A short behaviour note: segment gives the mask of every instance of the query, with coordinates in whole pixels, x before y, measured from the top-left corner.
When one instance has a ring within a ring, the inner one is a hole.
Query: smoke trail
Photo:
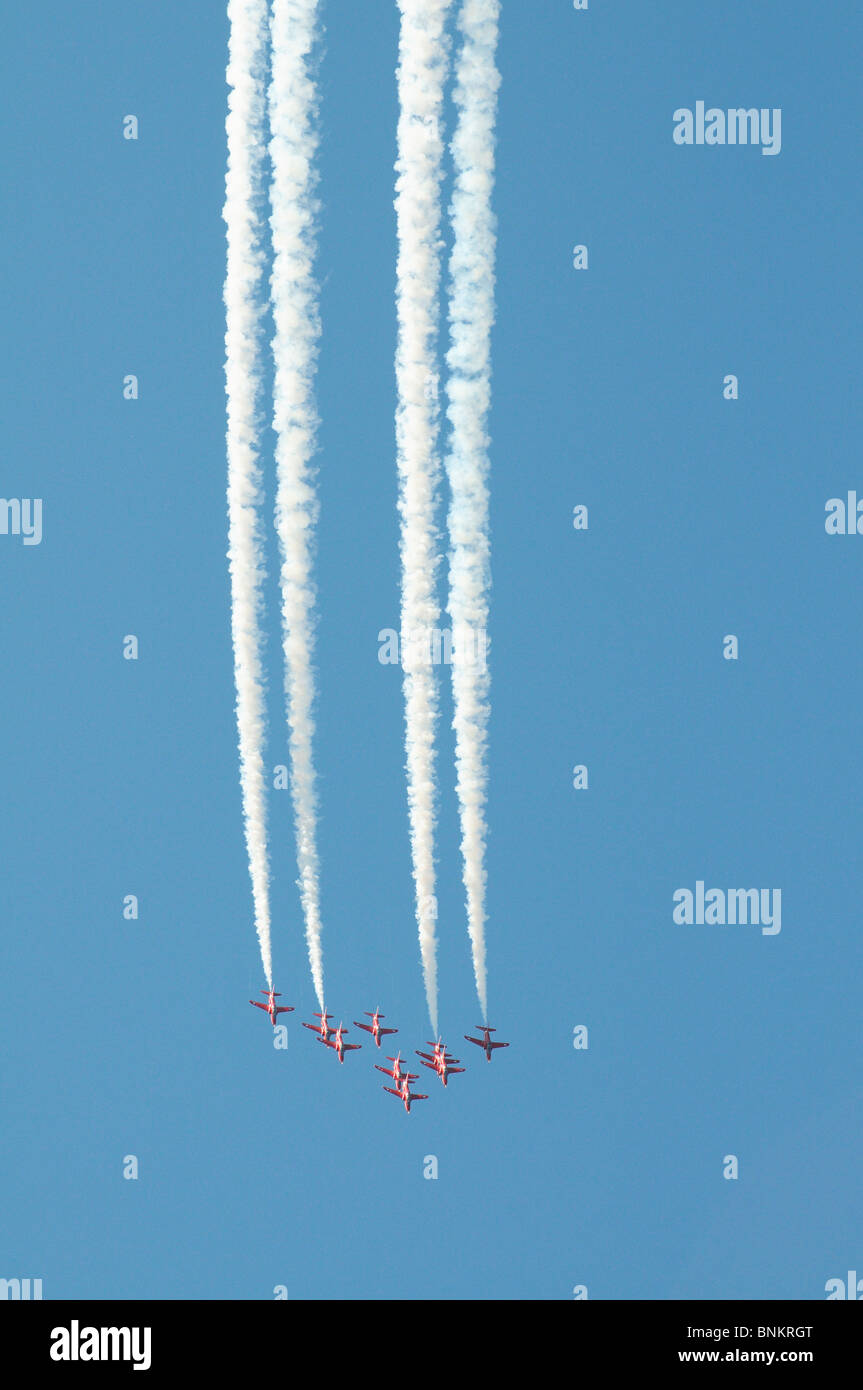
[[[224,297],[226,312],[226,366],[229,548],[236,702],[242,803],[257,932],[267,984],[272,987],[265,778],[263,760],[265,714],[260,625],[261,596],[264,568],[259,513],[261,476],[258,459],[257,416],[260,387],[260,290],[263,268],[258,202],[262,186],[264,95],[266,58],[266,0],[229,0],[229,36],[226,199],[223,214],[227,229],[227,263]]]
[[[448,519],[450,540],[449,610],[453,632],[453,679],[457,786],[468,922],[478,997],[487,1020],[485,867],[487,780],[487,733],[489,714],[489,675],[486,660],[489,600],[488,467],[487,421],[490,399],[490,337],[494,314],[495,220],[491,204],[494,179],[494,133],[499,77],[495,64],[500,0],[464,0],[459,22],[463,42],[457,65],[455,99],[459,117],[452,145],[456,181],[451,208],[454,242],[450,263],[450,336],[447,416],[452,430],[446,466],[452,492]]]
[[[312,269],[315,255],[317,106],[312,57],[318,34],[318,0],[274,0],[271,28],[272,68],[269,96],[272,171],[271,218],[274,257],[271,286],[274,321],[274,417],[277,475],[276,521],[281,557],[280,575],[289,751],[300,891],[312,977],[321,1011],[324,1005],[315,771],[312,756],[314,688],[313,656],[315,591],[312,579],[313,542],[318,508],[312,464],[318,423],[313,386],[320,328],[317,287]]]
[[[435,509],[439,472],[436,344],[440,271],[440,189],[442,150],[440,119],[447,58],[445,25],[450,0],[398,0],[401,14],[398,77],[399,110],[396,197],[398,248],[397,273],[398,340],[396,357],[397,403],[396,426],[402,566],[401,649],[405,703],[407,785],[416,912],[427,1001],[433,1029],[437,1035],[436,908],[434,850],[435,810],[434,742],[438,695],[431,650],[431,634],[437,627],[439,613],[435,581],[438,560]]]

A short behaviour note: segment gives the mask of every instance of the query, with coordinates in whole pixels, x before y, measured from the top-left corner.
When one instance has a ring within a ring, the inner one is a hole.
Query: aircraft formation
[[[374,1067],[395,1082],[395,1088],[384,1084],[381,1088],[401,1101],[409,1115],[412,1102],[429,1099],[428,1095],[411,1091],[411,1083],[419,1079],[419,1074],[410,1073],[403,1065],[400,1048],[395,1057],[387,1057],[392,1067],[384,1067],[376,1063]],[[334,1051],[343,1065],[346,1052],[361,1049],[362,1044],[347,1043],[344,1039],[349,1030],[340,1022],[337,1028],[330,1025],[331,1015],[326,1011],[312,1013],[319,1023],[302,1022],[302,1026],[314,1033],[317,1041]],[[449,1052],[440,1037],[436,1042],[427,1042],[431,1052],[415,1051],[422,1065],[435,1073],[446,1088],[450,1076],[467,1070]],[[399,1029],[381,1026],[382,1013],[377,1009],[373,1012],[365,1011],[365,1016],[373,1021],[369,1024],[354,1020],[355,1027],[370,1033],[378,1050],[384,1036],[396,1034]],[[272,988],[259,991],[268,999],[266,1003],[250,999],[251,1004],[267,1013],[275,1029],[279,1014],[295,1011],[292,1006],[277,1005],[276,1000],[282,996]],[[480,1038],[464,1035],[464,1039],[482,1048],[487,1061],[491,1061],[493,1050],[510,1046],[507,1042],[493,1041],[490,1035],[497,1030],[486,1025],[476,1025]]]

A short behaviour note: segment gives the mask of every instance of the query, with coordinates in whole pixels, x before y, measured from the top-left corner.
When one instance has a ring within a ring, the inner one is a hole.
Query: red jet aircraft
[[[325,1042],[336,1030],[328,1026],[328,1019],[332,1016],[327,1013],[318,1013],[313,1011],[313,1016],[321,1020],[319,1025],[314,1025],[303,1021],[303,1025],[315,1033]]]
[[[367,1017],[372,1018],[372,1024],[368,1025],[355,1020],[355,1026],[371,1033],[374,1038],[376,1046],[380,1049],[381,1043],[381,1037],[385,1035],[395,1034],[399,1031],[394,1028],[384,1028],[380,1026],[379,1020],[384,1017],[377,1008],[373,1014],[368,1011],[364,1011]]]
[[[260,990],[261,993],[267,996],[267,1003],[265,1004],[258,1001],[250,1000],[249,1003],[268,1013],[274,1028],[277,1026],[276,1019],[279,1014],[295,1011],[292,1006],[277,1006],[275,1002],[276,997],[281,997],[280,993],[272,989],[270,990]]]
[[[464,1035],[466,1040],[481,1047],[485,1053],[487,1061],[491,1062],[492,1050],[509,1046],[508,1042],[491,1041],[490,1034],[497,1030],[486,1025],[476,1025],[478,1031],[482,1032],[484,1036],[480,1039]]]
[[[348,1050],[359,1050],[362,1045],[354,1044],[349,1044],[344,1042],[343,1034],[347,1031],[340,1022],[339,1028],[334,1033],[335,1041],[319,1036],[318,1040],[336,1051],[341,1065],[344,1061],[344,1053]]]
[[[406,1077],[412,1080],[418,1079],[418,1076],[407,1073],[401,1068],[400,1050],[395,1058],[387,1058],[393,1063],[393,1067],[389,1069],[375,1064],[376,1069],[389,1076],[399,1085]]]
[[[426,1054],[416,1050],[419,1057],[423,1059],[421,1064],[436,1071],[445,1087],[447,1084],[449,1075],[465,1071],[464,1067],[452,1065],[460,1060],[450,1056],[442,1040],[439,1039],[437,1043],[429,1043],[428,1045],[433,1047],[433,1055]]]
[[[409,1074],[405,1074],[398,1090],[385,1086],[383,1088],[384,1090],[402,1100],[406,1111],[409,1115],[412,1102],[418,1100],[424,1100],[429,1097],[423,1094],[413,1093],[410,1090],[410,1079]]]

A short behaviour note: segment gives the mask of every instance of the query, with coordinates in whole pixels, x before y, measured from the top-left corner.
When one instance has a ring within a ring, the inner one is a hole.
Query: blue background
[[[859,7],[780,0],[703,5],[510,0],[503,7],[498,163],[498,315],[494,341],[492,714],[488,942],[491,1021],[513,1045],[489,1066],[460,1038],[477,1019],[460,881],[447,681],[440,732],[440,989],[442,1033],[470,1069],[406,1116],[379,1088],[368,1045],[341,1068],[297,1023],[315,1007],[300,921],[289,794],[271,793],[275,979],[296,1011],[284,1053],[246,1001],[262,984],[240,820],[226,557],[223,337],[226,16],[205,0],[134,5],[47,3],[8,11],[0,88],[5,148],[1,493],[45,499],[42,546],[0,536],[2,687],[2,1086],[0,1276],[43,1278],[44,1297],[267,1298],[282,1283],[292,1298],[568,1298],[579,1283],[595,1298],[823,1298],[826,1279],[863,1265],[860,1129],[860,538],[825,536],[824,502],[859,488]],[[377,662],[379,629],[397,626],[399,573],[394,451],[396,6],[329,0],[322,71],[319,633],[318,757],[327,1005],[347,1023],[380,1003],[407,1050],[429,1037],[416,942],[406,821],[400,673]],[[783,150],[676,147],[671,112],[699,101],[783,108]],[[782,932],[673,925],[672,892],[701,878],[711,885],[782,888]],[[279,634],[270,625],[270,765],[286,761]],[[590,506],[589,532],[571,529],[574,504]],[[590,790],[572,790],[573,764],[589,765]],[[571,269],[574,243],[589,245],[589,271]],[[140,920],[123,920],[124,894],[140,895]],[[740,401],[722,400],[727,372],[740,376]],[[124,114],[140,118],[138,143],[122,140]],[[124,634],[139,636],[140,660],[122,660]],[[724,634],[739,636],[740,660],[722,660]],[[121,397],[127,372],[140,376],[140,400]],[[589,1026],[589,1050],[572,1049],[574,1025]],[[122,1179],[125,1154],[138,1155],[139,1181]],[[722,1179],[723,1155],[734,1153],[741,1178]],[[427,1154],[438,1156],[439,1180],[422,1178]]]

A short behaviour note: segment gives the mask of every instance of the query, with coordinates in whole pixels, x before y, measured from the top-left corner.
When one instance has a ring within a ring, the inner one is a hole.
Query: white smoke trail
[[[263,752],[265,710],[260,617],[264,562],[259,516],[261,479],[258,457],[257,413],[261,380],[260,351],[261,313],[259,298],[263,269],[259,210],[265,146],[263,133],[266,56],[266,0],[229,0],[229,36],[226,198],[223,215],[227,228],[227,263],[224,297],[226,312],[226,366],[229,547],[236,701],[242,802],[257,932],[267,984],[272,987],[266,797]]]
[[[439,608],[436,594],[437,542],[435,515],[439,468],[436,346],[440,268],[441,109],[447,66],[446,19],[450,0],[398,0],[401,17],[399,49],[396,207],[398,244],[397,277],[398,340],[396,358],[397,402],[396,425],[402,565],[401,650],[405,704],[407,784],[412,858],[420,948],[429,1013],[435,1035],[438,1028],[434,841],[435,821],[434,744],[438,699],[430,636],[438,624]]]
[[[280,576],[289,751],[300,891],[312,977],[320,1009],[324,1010],[316,791],[313,756],[315,680],[313,668],[315,592],[312,576],[313,542],[318,510],[312,457],[315,451],[318,421],[314,395],[314,379],[320,329],[317,286],[314,276],[316,203],[317,97],[313,71],[313,51],[319,35],[317,0],[274,0],[271,25],[272,67],[269,92],[273,261],[271,287],[274,324],[274,417],[277,475],[276,522],[281,554]]]
[[[457,786],[468,921],[476,985],[484,1021],[487,1017],[485,868],[487,781],[487,734],[489,714],[489,675],[486,658],[489,604],[488,459],[487,421],[490,401],[490,338],[494,315],[494,271],[496,224],[492,208],[494,173],[494,135],[499,77],[495,61],[499,22],[499,0],[464,0],[459,22],[463,42],[457,65],[455,97],[458,119],[452,146],[456,183],[451,208],[454,242],[450,263],[450,336],[447,416],[452,430],[446,466],[452,493],[448,519],[450,540],[449,609],[453,634],[453,679]]]

